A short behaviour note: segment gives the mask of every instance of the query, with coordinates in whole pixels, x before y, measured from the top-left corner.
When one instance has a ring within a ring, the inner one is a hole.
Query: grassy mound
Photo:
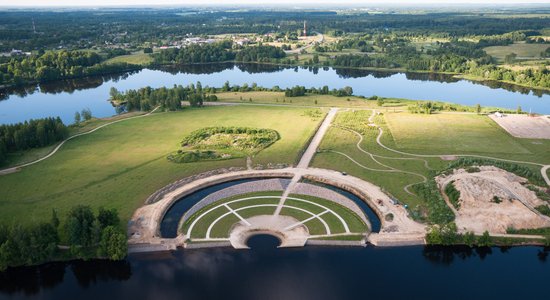
[[[181,141],[182,149],[170,154],[167,158],[172,162],[181,163],[185,163],[206,160],[228,159],[253,155],[268,147],[279,140],[280,136],[277,131],[270,129],[261,129],[245,127],[207,127],[192,132]]]

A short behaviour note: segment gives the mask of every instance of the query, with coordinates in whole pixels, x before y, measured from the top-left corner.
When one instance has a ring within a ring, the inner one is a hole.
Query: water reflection
[[[476,105],[514,109],[520,106],[525,110],[546,114],[550,113],[549,96],[550,92],[532,89],[498,82],[473,82],[458,79],[450,75],[422,73],[404,73],[323,67],[295,67],[264,64],[242,64],[223,63],[179,66],[166,66],[127,73],[84,78],[4,89],[0,89],[0,117],[0,124],[20,122],[33,118],[53,117],[60,116],[68,125],[74,121],[74,112],[88,107],[96,117],[108,117],[117,113],[108,100],[110,87],[114,87],[122,91],[149,86],[156,88],[164,86],[170,87],[176,84],[185,85],[199,81],[205,86],[221,87],[227,80],[232,85],[255,84],[265,87],[279,86],[283,89],[297,85],[303,85],[307,87],[321,87],[326,85],[332,88],[352,87],[355,94],[367,97],[376,96],[452,102],[467,105]]]
[[[18,86],[2,89],[0,89],[0,100],[4,100],[8,99],[10,95],[15,95],[19,97],[24,97],[39,92],[45,94],[54,94],[67,93],[71,94],[76,91],[96,88],[108,81],[118,82],[118,81],[126,79],[132,75],[133,75],[140,71],[133,71],[129,72],[99,76],[93,76],[75,79],[71,79],[27,85]]]
[[[28,267],[11,268],[4,272],[0,272],[0,295],[20,293],[27,295],[37,294],[43,290],[53,288],[67,280],[67,276],[70,274],[74,276],[80,288],[85,288],[102,282],[121,281],[128,280],[132,275],[130,261],[117,261],[91,260],[89,261],[80,261],[49,263],[40,266]],[[69,274],[66,273],[70,270]]]
[[[250,243],[252,250],[235,250],[231,248],[202,249],[135,255],[130,256],[126,261],[116,262],[94,260],[47,264],[42,266],[10,269],[0,275],[0,298],[26,299],[30,298],[49,299],[112,299],[116,298],[135,299],[166,299],[170,298],[203,299],[363,299],[366,292],[370,298],[402,299],[407,298],[440,299],[443,293],[453,299],[467,299],[463,286],[473,286],[480,299],[487,296],[503,299],[514,299],[518,297],[544,297],[541,287],[550,274],[550,269],[545,266],[549,248],[534,247],[492,248],[446,247],[351,248],[315,247],[276,249],[277,239],[270,236],[256,236]],[[510,276],[510,274],[529,274],[529,276]]]

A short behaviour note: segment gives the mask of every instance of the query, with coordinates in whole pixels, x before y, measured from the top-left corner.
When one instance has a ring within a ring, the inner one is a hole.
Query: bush
[[[419,197],[425,200],[427,205],[428,211],[428,221],[433,224],[445,224],[449,223],[453,221],[455,217],[452,211],[446,203],[442,197],[436,183],[434,179],[432,179],[425,183],[420,183],[412,186],[412,188]]]
[[[461,208],[460,207],[460,201],[459,203],[460,195],[460,191],[457,190],[454,185],[454,181],[450,181],[445,188],[445,194],[448,196],[449,200],[453,206],[457,209]]]

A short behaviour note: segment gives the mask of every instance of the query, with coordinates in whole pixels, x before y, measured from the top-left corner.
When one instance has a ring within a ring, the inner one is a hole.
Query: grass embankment
[[[0,189],[2,193],[0,200],[0,223],[26,223],[49,220],[52,208],[59,209],[59,216],[64,216],[67,210],[76,204],[87,204],[95,208],[101,206],[118,209],[123,225],[151,193],[169,183],[187,176],[214,169],[233,166],[245,167],[245,159],[240,159],[184,164],[177,164],[167,161],[166,156],[176,148],[183,137],[192,131],[207,126],[240,126],[270,128],[280,133],[281,139],[256,155],[253,159],[255,164],[280,163],[290,164],[294,162],[298,153],[319,122],[304,114],[304,108],[240,106],[238,107],[209,107],[198,109],[186,109],[179,112],[161,113],[117,123],[101,129],[91,134],[79,137],[67,142],[55,155],[40,163],[24,168],[19,172],[0,177]]]
[[[390,148],[405,152],[423,155],[468,154],[527,161],[546,164],[550,163],[550,140],[519,139],[511,136],[486,116],[471,114],[456,114],[444,113],[428,115],[413,114],[406,112],[388,112],[373,119],[384,131],[380,141]],[[410,207],[414,215],[426,215],[427,205],[424,199],[406,192],[406,186],[423,180],[419,175],[430,178],[438,171],[444,170],[450,162],[445,161],[438,157],[419,157],[415,160],[402,160],[377,157],[373,158],[357,149],[356,145],[359,140],[358,135],[334,126],[328,132],[320,146],[322,151],[316,155],[313,162],[314,166],[342,171],[374,183]],[[339,112],[334,124],[361,132],[364,139],[360,147],[375,155],[397,158],[415,158],[414,156],[399,154],[380,147],[376,142],[378,130],[367,125],[370,112],[366,111]],[[540,166],[524,165],[535,172],[540,172]],[[342,152],[354,159],[356,163],[334,151]],[[392,171],[391,168],[412,173]],[[427,168],[424,161],[428,162],[429,168]]]

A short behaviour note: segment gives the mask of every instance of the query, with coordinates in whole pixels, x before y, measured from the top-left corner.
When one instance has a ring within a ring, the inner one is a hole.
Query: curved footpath
[[[0,175],[10,174],[16,172],[21,168],[35,164],[47,159],[52,156],[68,141],[78,137],[90,134],[100,129],[108,126],[113,124],[129,120],[148,116],[155,112],[159,107],[159,105],[151,111],[145,114],[117,120],[103,124],[97,127],[86,132],[80,133],[69,137],[62,141],[49,153],[43,157],[30,162],[19,165],[12,167],[0,170]]]

